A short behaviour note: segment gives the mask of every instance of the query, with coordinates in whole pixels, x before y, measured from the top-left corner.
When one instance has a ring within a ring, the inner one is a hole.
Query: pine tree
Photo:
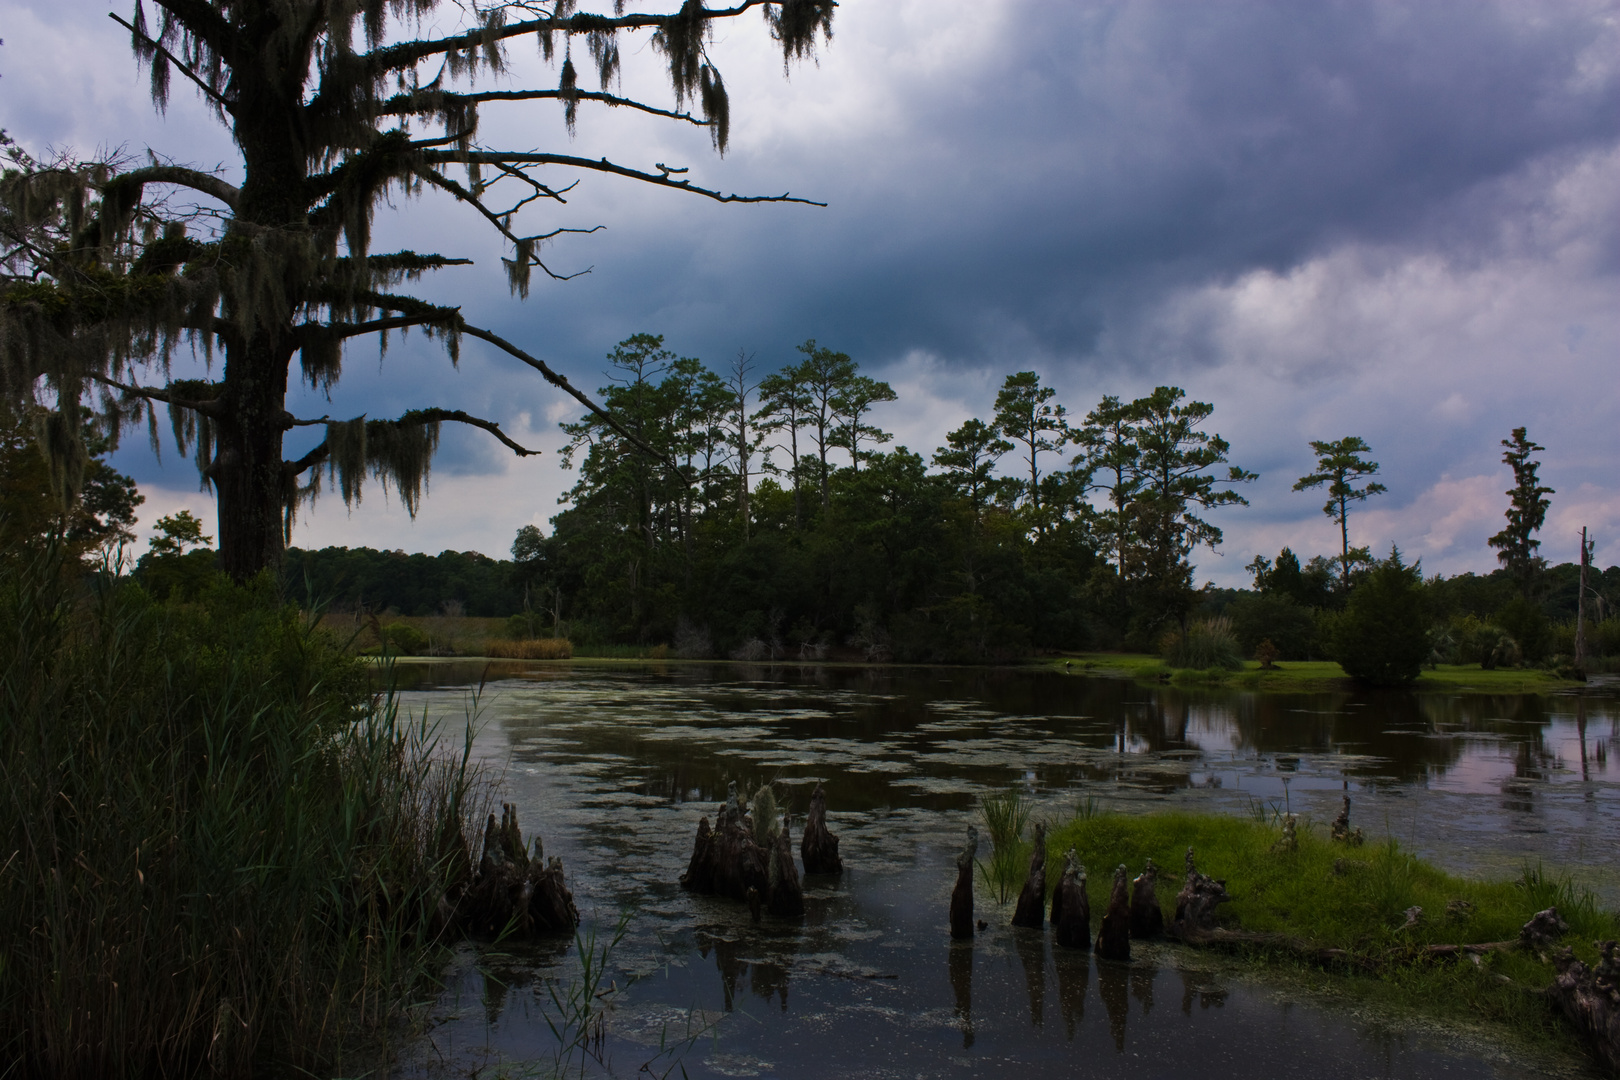
[[[1508,524],[1503,530],[1488,539],[1487,543],[1498,550],[1498,559],[1519,584],[1522,594],[1528,597],[1544,561],[1535,553],[1541,544],[1534,536],[1544,522],[1550,502],[1545,496],[1555,493],[1554,489],[1540,485],[1538,477],[1539,462],[1531,456],[1546,449],[1528,439],[1526,427],[1512,429],[1511,437],[1500,442],[1504,448],[1503,461],[1513,470],[1515,485],[1506,492],[1511,501],[1506,514]]]
[[[1379,465],[1360,456],[1370,452],[1370,448],[1360,437],[1349,436],[1333,442],[1311,440],[1310,446],[1317,456],[1316,471],[1298,480],[1293,487],[1293,491],[1302,491],[1328,484],[1328,499],[1322,511],[1341,527],[1341,585],[1348,588],[1353,555],[1361,562],[1372,562],[1370,553],[1366,547],[1352,550],[1349,544],[1347,522],[1349,504],[1388,491],[1382,483],[1372,482],[1361,488],[1354,487],[1355,480],[1378,473]]]
[[[562,202],[565,190],[545,168],[603,173],[726,202],[807,201],[726,194],[696,185],[682,168],[636,169],[603,159],[486,145],[478,135],[479,110],[494,103],[557,101],[570,134],[582,103],[600,103],[707,128],[718,151],[728,144],[727,89],[706,48],[715,27],[761,10],[788,63],[806,57],[830,34],[834,0],[745,0],[716,11],[690,0],[673,12],[580,13],[572,0],[456,5],[472,24],[454,33],[411,36],[444,17],[439,0],[154,0],[155,26],[138,0],[128,27],[138,59],[150,67],[152,96],[163,109],[175,74],[193,84],[235,139],[239,183],[152,157],[150,164],[14,158],[0,191],[0,233],[8,243],[0,275],[0,391],[19,404],[42,393],[60,409],[64,431],[48,445],[70,475],[83,460],[80,411],[94,389],[101,424],[113,430],[144,420],[155,435],[159,405],[217,496],[222,567],[239,579],[278,563],[295,509],[327,480],[352,503],[368,474],[391,486],[414,513],[445,420],[483,428],[517,454],[531,454],[487,419],[428,405],[391,420],[298,418],[284,407],[294,361],[311,386],[327,389],[340,378],[346,342],[415,328],[442,342],[453,364],[465,337],[481,340],[531,368],[610,423],[612,419],[532,352],[464,319],[457,306],[426,302],[400,288],[424,273],[469,261],[452,255],[370,251],[370,223],[376,207],[395,194],[443,193],[504,238],[508,284],[524,297],[535,269],[557,280],[569,276],[539,258],[542,243],[580,228],[523,229],[520,217]],[[669,108],[611,94],[621,64],[621,36],[641,33],[664,59],[674,99]],[[473,89],[473,76],[500,76],[520,38],[560,68],[556,88]],[[218,381],[170,379],[169,364],[177,349],[224,358]],[[324,427],[324,440],[294,461],[283,459],[283,437],[299,426]],[[600,90],[581,87],[571,45],[590,55]],[[176,209],[190,199],[204,204],[199,214]]]

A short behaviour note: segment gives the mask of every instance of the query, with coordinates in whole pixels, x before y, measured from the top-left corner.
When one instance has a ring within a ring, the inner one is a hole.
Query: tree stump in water
[[[750,887],[757,889],[761,896],[769,896],[768,854],[754,842],[752,822],[737,799],[733,782],[727,801],[717,808],[715,826],[711,831],[707,817],[701,818],[688,869],[679,877],[682,886],[699,894],[724,896],[737,901],[746,901]]]
[[[1350,827],[1350,817],[1351,799],[1347,792],[1343,796],[1343,804],[1340,812],[1332,822],[1330,830],[1331,839],[1352,846],[1359,846],[1363,844],[1364,838],[1361,829]]]
[[[1130,901],[1130,934],[1132,938],[1145,939],[1155,937],[1163,932],[1164,922],[1161,908],[1157,899],[1156,889],[1157,881],[1157,868],[1149,857],[1143,872],[1132,881]]]
[[[1533,952],[1544,954],[1568,931],[1568,926],[1558,914],[1554,906],[1534,914],[1531,919],[1524,924],[1520,932],[1520,941],[1523,946]]]
[[[951,898],[949,913],[951,938],[970,938],[974,935],[973,900],[973,887],[972,872],[978,844],[978,830],[970,825],[967,830],[966,844],[956,857],[958,876]]]
[[[1044,926],[1046,884],[1045,863],[1046,859],[1044,822],[1035,825],[1034,848],[1031,856],[1028,876],[1019,897],[1011,925],[1038,929]]]
[[[499,825],[492,812],[487,821],[483,853],[473,879],[457,907],[455,918],[471,933],[484,936],[508,934],[524,937],[548,933],[571,933],[577,925],[580,917],[570,891],[566,886],[562,864],[557,856],[545,861],[540,837],[534,837],[532,854],[525,850],[514,804],[505,803]]]
[[[1130,957],[1130,925],[1129,894],[1126,867],[1122,864],[1117,867],[1113,880],[1108,907],[1095,942],[1095,951],[1100,958],[1112,960],[1128,961]]]
[[[1089,949],[1091,945],[1089,907],[1085,867],[1079,863],[1075,851],[1072,847],[1066,854],[1064,870],[1053,902],[1052,919],[1058,945],[1072,949]]]
[[[1547,992],[1549,998],[1558,1004],[1567,1017],[1590,1041],[1598,1057],[1610,1070],[1620,1072],[1620,959],[1616,955],[1617,942],[1611,940],[1595,942],[1601,958],[1596,967],[1590,970],[1566,947],[1558,949],[1553,961],[1559,973]]]
[[[1195,866],[1193,849],[1188,847],[1186,857],[1186,877],[1184,885],[1178,896],[1174,924],[1175,932],[1181,936],[1214,929],[1216,908],[1230,899],[1224,887],[1224,881],[1213,879],[1198,872]]]
[[[801,918],[805,912],[803,892],[797,869],[793,858],[789,834],[789,816],[784,813],[780,830],[777,835],[771,852],[767,908],[773,915],[786,918]]]
[[[842,864],[838,851],[838,838],[829,831],[825,823],[826,801],[822,784],[818,782],[811,796],[809,811],[801,844],[801,855],[805,874],[841,874]]]

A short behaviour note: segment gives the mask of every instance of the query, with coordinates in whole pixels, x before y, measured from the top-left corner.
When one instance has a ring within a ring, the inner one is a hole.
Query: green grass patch
[[[1165,683],[1181,686],[1205,686],[1280,693],[1315,693],[1349,689],[1356,685],[1335,661],[1280,661],[1268,670],[1255,661],[1245,661],[1240,670],[1208,669],[1171,669],[1160,657],[1143,654],[1109,653],[1080,653],[1049,661],[1051,667],[1067,673],[1131,679],[1138,682]],[[1530,668],[1484,670],[1477,665],[1440,665],[1432,670],[1427,668],[1411,688],[1418,691],[1457,693],[1544,693],[1579,685],[1545,670]]]
[[[1158,896],[1169,918],[1182,882],[1186,849],[1193,846],[1199,871],[1224,881],[1233,901],[1219,909],[1222,928],[1286,937],[1315,949],[1343,949],[1352,956],[1342,970],[1344,982],[1394,1006],[1440,1017],[1467,1017],[1502,1024],[1525,1037],[1573,1046],[1576,1036],[1535,992],[1552,982],[1553,968],[1520,948],[1485,954],[1479,960],[1430,958],[1424,946],[1516,940],[1521,926],[1537,911],[1555,905],[1571,929],[1565,940],[1588,965],[1596,961],[1593,940],[1620,936],[1620,916],[1599,908],[1592,893],[1531,867],[1511,881],[1477,881],[1449,874],[1402,850],[1394,840],[1354,847],[1329,840],[1325,827],[1301,820],[1295,851],[1276,850],[1282,831],[1276,821],[1177,812],[1145,815],[1099,814],[1071,821],[1048,837],[1052,853],[1074,848],[1089,870],[1092,911],[1106,905],[1113,868],[1122,863],[1136,875],[1150,856],[1160,868]],[[1299,966],[1297,952],[1257,947],[1255,953],[1276,963]],[[1424,909],[1419,924],[1404,930],[1405,912],[1414,905]]]

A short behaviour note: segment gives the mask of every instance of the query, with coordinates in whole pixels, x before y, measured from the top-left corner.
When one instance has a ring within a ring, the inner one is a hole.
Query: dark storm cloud
[[[1524,197],[1501,184],[1532,163],[1613,142],[1620,133],[1620,83],[1608,72],[1589,73],[1601,11],[1473,5],[1335,4],[1025,5],[1004,18],[988,64],[961,80],[944,70],[931,80],[894,84],[907,137],[863,135],[861,116],[851,116],[849,135],[833,146],[804,147],[744,176],[716,167],[739,187],[791,178],[795,189],[829,199],[827,211],[776,208],[779,219],[761,227],[757,212],[695,213],[659,240],[619,234],[589,240],[592,260],[614,275],[613,295],[719,355],[741,336],[787,344],[821,328],[876,359],[918,347],[968,361],[1084,357],[1106,322],[1152,306],[1169,290],[1258,268],[1284,270],[1334,245],[1352,241],[1441,250],[1464,259],[1496,242],[1499,219]]]

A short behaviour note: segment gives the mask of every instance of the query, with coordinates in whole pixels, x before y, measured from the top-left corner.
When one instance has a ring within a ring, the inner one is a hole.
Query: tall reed
[[[76,1077],[243,1075],[268,1062],[308,1069],[330,1068],[384,1029],[423,978],[440,897],[468,869],[465,813],[474,781],[465,758],[443,759],[429,723],[403,721],[391,696],[369,694],[363,669],[292,608],[279,603],[268,577],[249,587],[216,584],[194,605],[157,605],[136,587],[113,579],[87,590],[64,573],[61,555],[35,552],[0,559],[0,985],[0,1074]]]

